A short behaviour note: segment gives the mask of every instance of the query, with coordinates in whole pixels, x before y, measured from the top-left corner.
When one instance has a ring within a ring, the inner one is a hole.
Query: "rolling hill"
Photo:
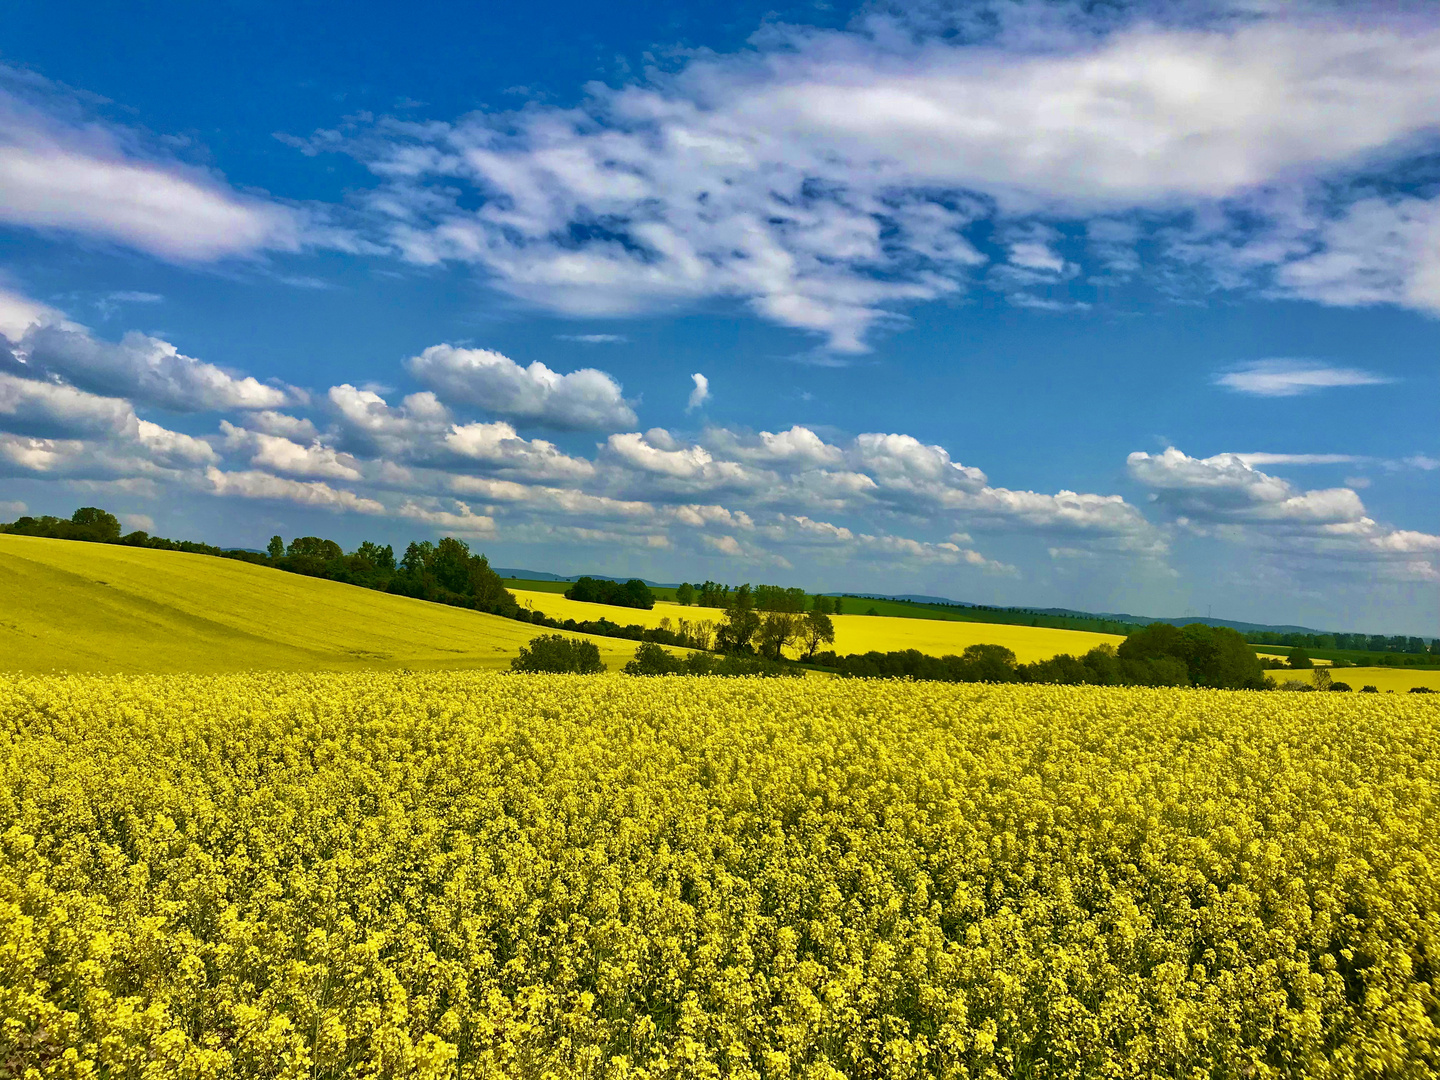
[[[31,672],[218,672],[254,669],[311,671],[383,667],[436,668],[502,668],[540,629],[516,621],[204,555],[0,534],[0,670]],[[633,656],[634,642],[596,637],[603,661],[613,670]]]

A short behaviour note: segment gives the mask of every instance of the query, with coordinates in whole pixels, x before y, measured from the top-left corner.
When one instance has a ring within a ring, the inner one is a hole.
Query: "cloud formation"
[[[1432,553],[1440,551],[1440,536],[1385,526],[1371,518],[1356,491],[1349,487],[1301,490],[1282,478],[1259,471],[1241,455],[1227,453],[1197,460],[1172,447],[1159,454],[1131,453],[1127,463],[1131,477],[1151,491],[1156,502],[1182,527],[1202,536],[1212,534],[1229,542],[1329,559],[1334,566],[1376,564],[1386,575],[1399,580],[1440,581],[1440,569]]]
[[[953,30],[937,12],[871,16],[845,31],[768,26],[745,53],[696,55],[674,72],[620,87],[593,87],[578,106],[471,115],[452,122],[389,122],[316,136],[315,148],[348,148],[381,178],[369,206],[392,249],[419,265],[453,261],[481,266],[499,288],[547,308],[578,315],[626,314],[719,297],[745,302],[767,320],[820,335],[832,351],[855,352],[906,305],[965,290],[987,262],[989,283],[1030,306],[1062,304],[1045,290],[1076,276],[1056,223],[1085,222],[1100,260],[1113,272],[1136,271],[1138,225],[1165,227],[1160,259],[1204,263],[1217,281],[1246,282],[1330,303],[1397,303],[1434,310],[1440,302],[1436,204],[1416,196],[1349,196],[1349,181],[1379,163],[1425,152],[1440,110],[1440,20],[1372,11],[1360,22],[1307,7],[1198,11],[1187,4],[1135,14],[1048,18],[1046,8],[1019,4]]]
[[[295,210],[271,201],[239,193],[213,175],[143,147],[133,133],[90,117],[78,118],[76,105],[58,88],[33,78],[15,79],[11,71],[0,66],[0,222],[34,229],[74,233],[123,245],[169,260],[194,262],[249,255],[266,250],[295,251],[302,245],[305,221]]]
[[[615,430],[636,424],[635,412],[624,399],[619,383],[609,374],[589,367],[561,375],[537,361],[523,368],[505,355],[489,350],[437,345],[406,361],[406,367],[415,378],[433,389],[446,403],[474,405],[507,418],[520,419],[563,430]]]
[[[1380,385],[1393,381],[1385,376],[1360,369],[1334,366],[1311,360],[1283,359],[1267,359],[1248,364],[1217,376],[1214,382],[1236,392],[1265,397],[1290,397],[1329,388]]]
[[[686,412],[691,412],[705,404],[710,399],[709,381],[706,376],[700,373],[694,373],[691,377],[693,384],[693,388],[687,400]]]

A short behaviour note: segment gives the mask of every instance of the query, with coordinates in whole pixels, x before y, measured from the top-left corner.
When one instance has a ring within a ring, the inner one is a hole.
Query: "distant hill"
[[[1066,608],[1038,608],[1015,606],[1001,609],[1051,616],[1145,625],[1163,623],[1180,626],[1196,623],[1217,627],[1228,627],[1243,633],[1284,633],[1325,634],[1333,632],[1289,624],[1264,624],[1197,616],[1157,617],[1120,613],[1093,612]],[[965,608],[972,608],[981,606],[970,602],[919,594],[891,594],[848,592],[830,592],[827,596],[854,596],[859,598],[904,601],[919,604],[935,604]]]

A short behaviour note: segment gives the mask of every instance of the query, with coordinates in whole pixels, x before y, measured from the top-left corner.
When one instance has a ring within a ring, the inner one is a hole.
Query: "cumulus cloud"
[[[457,457],[467,462],[482,463],[503,474],[514,474],[537,480],[582,480],[593,474],[594,466],[586,460],[569,456],[547,441],[522,439],[511,425],[503,422],[475,423],[453,427],[444,439],[444,445]]]
[[[376,514],[385,514],[384,504],[345,489],[337,489],[321,481],[300,481],[279,477],[257,470],[227,472],[211,465],[204,473],[210,491],[215,495],[279,501],[332,510]]]
[[[213,175],[141,146],[136,134],[92,118],[77,118],[75,105],[57,89],[30,77],[22,83],[0,68],[0,221],[27,228],[74,233],[109,241],[172,260],[206,261],[270,250],[296,250],[302,243],[305,222],[295,210],[268,200],[239,193]]]
[[[709,379],[701,373],[694,373],[691,377],[694,385],[687,402],[686,412],[689,412],[701,407],[710,398]]]
[[[425,451],[440,439],[451,425],[450,413],[432,392],[423,392],[405,396],[398,407],[392,407],[375,391],[356,387],[348,383],[329,388],[327,402],[338,419],[341,448],[360,454],[405,459]]]
[[[1051,302],[1023,290],[1073,275],[1051,222],[1099,221],[1092,237],[1107,268],[1135,272],[1131,217],[1156,221],[1233,206],[1266,238],[1246,245],[1246,259],[1276,269],[1275,288],[1329,302],[1391,302],[1423,307],[1439,302],[1434,204],[1411,196],[1365,203],[1339,193],[1331,207],[1296,215],[1284,209],[1389,158],[1422,151],[1440,107],[1440,19],[1370,12],[1363,21],[1329,16],[1311,5],[1208,11],[1185,5],[1031,25],[1046,9],[1020,4],[1018,18],[996,18],[997,31],[940,32],[922,16],[869,16],[843,32],[769,26],[744,53],[695,55],[676,71],[619,87],[593,87],[578,106],[471,115],[454,122],[391,123],[321,137],[362,157],[382,181],[369,203],[393,247],[414,263],[457,261],[481,266],[499,288],[569,314],[621,314],[722,296],[746,302],[765,319],[823,336],[832,350],[856,351],[904,305],[956,293],[988,259],[966,233],[981,218],[994,222],[1003,279],[1029,304]]]
[[[1169,512],[1178,524],[1201,534],[1210,532],[1224,540],[1256,546],[1268,545],[1318,557],[1383,564],[1384,571],[1401,580],[1440,580],[1440,570],[1425,554],[1440,549],[1440,538],[1415,531],[1390,528],[1370,518],[1357,492],[1348,487],[1302,490],[1283,479],[1260,471],[1238,454],[1221,454],[1197,460],[1172,447],[1159,454],[1133,452],[1128,459],[1129,475],[1152,491],[1157,504]]]
[[[1215,380],[1217,384],[1238,392],[1262,397],[1281,397],[1296,396],[1322,389],[1386,384],[1393,380],[1378,374],[1359,369],[1334,366],[1315,361],[1288,359],[1267,359],[1248,364],[1217,376]]]
[[[412,374],[450,404],[472,404],[503,416],[535,422],[545,426],[571,430],[612,430],[636,424],[635,412],[623,398],[620,385],[611,375],[590,367],[561,375],[537,361],[524,368],[496,351],[437,345],[410,359],[406,366]]]
[[[222,420],[221,426],[227,450],[247,455],[251,464],[259,468],[295,477],[335,479],[355,481],[362,477],[357,460],[315,440],[306,445],[286,437],[245,429]]]

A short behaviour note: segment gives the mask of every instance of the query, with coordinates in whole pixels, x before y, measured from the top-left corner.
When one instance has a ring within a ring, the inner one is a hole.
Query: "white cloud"
[[[283,436],[248,430],[223,421],[220,425],[227,449],[248,455],[250,464],[258,468],[297,477],[347,480],[352,481],[361,479],[362,474],[355,458],[316,441],[303,445]]]
[[[709,381],[707,377],[700,373],[694,373],[691,377],[694,385],[687,402],[686,412],[689,412],[701,407],[710,398]]]
[[[64,323],[64,316],[60,312],[46,305],[15,292],[0,287],[0,336],[17,345],[31,328],[42,325]]]
[[[212,466],[204,472],[211,491],[216,495],[280,501],[333,510],[375,514],[385,514],[385,507],[380,502],[344,489],[336,489],[321,481],[299,481],[278,477],[259,471],[226,472]]]
[[[1440,469],[1440,460],[1423,454],[1417,454],[1404,459],[1404,463],[1414,468],[1426,471],[1431,471]]]
[[[216,366],[182,354],[169,342],[137,332],[127,333],[118,344],[97,339],[82,330],[42,325],[28,331],[15,350],[33,373],[59,376],[83,389],[98,393],[114,395],[178,412],[238,409],[263,409],[285,404],[289,397],[283,390],[261,383],[253,377],[233,375]]]
[[[310,441],[316,438],[319,433],[311,420],[271,410],[261,410],[242,415],[241,424],[252,430],[289,439]]]
[[[594,333],[590,334],[570,335],[566,334],[556,335],[558,340],[570,341],[585,344],[619,344],[628,342],[629,338],[624,335],[609,333]]]
[[[457,509],[449,510],[427,508],[414,501],[407,501],[397,510],[398,516],[421,523],[442,532],[472,537],[489,538],[496,535],[496,524],[491,516],[475,514],[466,503],[456,502]]]
[[[1354,464],[1365,459],[1354,455],[1336,454],[1309,454],[1252,452],[1236,454],[1239,459],[1250,466],[1283,464],[1296,465],[1313,465]]]
[[[295,210],[257,197],[241,195],[210,174],[138,148],[133,134],[94,120],[76,121],[46,107],[57,102],[29,100],[0,84],[0,221],[28,228],[75,233],[117,243],[171,260],[206,261],[270,250],[295,250],[301,245],[304,223]]]
[[[23,501],[13,500],[8,501],[0,501],[0,516],[9,519],[17,518],[26,514],[27,510],[27,505]]]
[[[390,407],[385,399],[372,390],[342,384],[329,389],[327,398],[339,421],[342,447],[358,453],[404,459],[430,450],[450,427],[450,413],[433,393],[427,391],[406,396],[398,407]]]
[[[984,259],[963,233],[979,217],[1016,224],[1005,270],[1053,280],[1071,273],[1065,256],[1033,219],[1106,221],[1109,235],[1093,235],[1108,266],[1133,271],[1134,243],[1114,235],[1128,212],[1160,217],[1235,202],[1260,217],[1259,232],[1291,230],[1289,242],[1251,242],[1246,258],[1281,269],[1279,288],[1333,302],[1440,303],[1440,256],[1425,255],[1434,208],[1405,199],[1315,222],[1288,221],[1276,205],[1423,145],[1440,113],[1440,22],[1432,17],[1327,17],[1313,8],[1253,7],[1233,18],[1176,5],[1169,23],[1155,10],[996,35],[936,34],[892,17],[872,16],[846,31],[770,27],[742,54],[697,54],[677,72],[619,88],[595,88],[577,108],[532,107],[513,114],[475,114],[455,123],[383,124],[350,140],[327,135],[367,160],[384,184],[370,202],[403,257],[422,264],[453,260],[482,265],[501,288],[539,304],[573,314],[619,314],[724,296],[744,301],[769,320],[822,335],[833,350],[854,351],[902,305],[955,293]],[[1356,268],[1398,261],[1383,254],[1396,234],[1406,238],[1399,267]],[[1011,25],[1044,13],[1028,5]],[[1060,303],[1021,292],[1023,303]]]
[[[1375,373],[1353,368],[1338,367],[1311,360],[1267,359],[1248,364],[1215,377],[1217,384],[1239,392],[1257,396],[1276,397],[1294,396],[1322,389],[1386,384],[1393,380]]]
[[[166,429],[159,425],[142,419],[138,421],[137,439],[147,450],[152,460],[175,467],[207,463],[215,460],[217,455],[210,444],[201,439],[182,433]]]
[[[538,480],[582,480],[593,474],[594,466],[588,461],[566,455],[553,444],[543,440],[524,440],[507,422],[475,423],[453,427],[444,439],[445,446],[458,457],[470,462],[481,462],[503,473],[511,473]]]
[[[1440,548],[1440,537],[1387,527],[1370,518],[1357,492],[1348,487],[1302,491],[1283,479],[1263,473],[1236,454],[1221,454],[1205,459],[1192,458],[1171,446],[1161,454],[1132,453],[1127,460],[1131,476],[1154,492],[1157,503],[1173,516],[1177,524],[1199,534],[1209,533],[1235,543],[1287,550],[1311,557],[1381,565],[1384,572],[1399,580],[1440,580],[1440,570],[1423,556]]]
[[[406,362],[411,373],[451,404],[472,404],[504,416],[569,430],[610,430],[635,425],[636,417],[612,375],[587,367],[561,376],[538,361],[524,369],[509,358],[492,350],[459,348],[438,344]]]

